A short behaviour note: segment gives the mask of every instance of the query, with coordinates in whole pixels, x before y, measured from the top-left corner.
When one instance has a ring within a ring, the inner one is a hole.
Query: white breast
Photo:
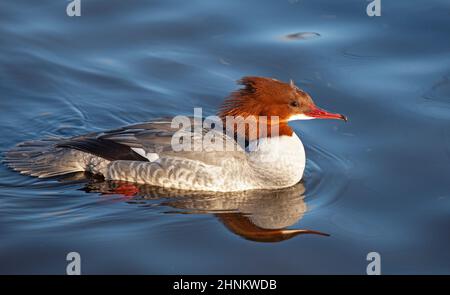
[[[264,138],[257,141],[251,142],[248,148],[249,152],[249,160],[253,168],[262,181],[263,186],[269,184],[275,187],[285,187],[293,185],[301,180],[305,167],[306,159],[303,144],[297,135],[294,132],[292,136],[284,136],[269,138]]]

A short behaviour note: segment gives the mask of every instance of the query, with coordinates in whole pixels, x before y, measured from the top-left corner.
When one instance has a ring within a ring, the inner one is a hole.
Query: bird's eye
[[[295,100],[294,100],[290,102],[290,106],[295,107],[299,107],[299,102]]]

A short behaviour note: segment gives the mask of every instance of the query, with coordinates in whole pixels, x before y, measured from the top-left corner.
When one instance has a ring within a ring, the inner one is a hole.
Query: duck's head
[[[316,106],[310,95],[295,85],[291,79],[289,84],[275,79],[261,77],[245,77],[238,81],[244,87],[232,93],[223,103],[218,114],[223,120],[227,116],[240,116],[244,117],[253,116],[265,116],[269,118],[272,116],[277,116],[281,124],[289,121],[298,120],[321,119],[337,119],[347,121],[347,118],[343,115],[326,111]]]

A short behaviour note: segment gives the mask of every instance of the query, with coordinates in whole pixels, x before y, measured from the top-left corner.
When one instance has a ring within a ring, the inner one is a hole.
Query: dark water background
[[[189,196],[146,188],[135,198],[116,192],[114,183],[89,183],[85,180],[41,180],[19,175],[0,164],[0,273],[65,273],[67,252],[78,251],[82,258],[82,273],[176,274],[205,273],[291,273],[296,274],[365,273],[367,252],[380,252],[384,274],[450,273],[450,28],[450,1],[382,1],[382,17],[369,18],[366,14],[367,1],[295,1],[154,1],[82,0],[82,17],[69,18],[65,13],[67,1],[0,1],[0,148],[3,152],[21,141],[49,136],[69,136],[106,129],[168,115],[192,114],[194,107],[202,107],[207,114],[213,114],[224,97],[236,87],[234,81],[245,75],[269,76],[283,80],[292,79],[312,95],[319,106],[348,115],[350,122],[317,121],[293,122],[292,126],[305,143],[308,159],[304,186],[296,190],[238,196]],[[275,230],[280,227],[316,230],[327,233],[329,237],[311,234],[281,237]],[[252,240],[252,225],[265,234],[272,242]]]

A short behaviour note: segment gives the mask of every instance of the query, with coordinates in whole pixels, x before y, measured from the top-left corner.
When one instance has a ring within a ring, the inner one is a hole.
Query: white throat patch
[[[303,120],[307,120],[316,119],[313,117],[311,117],[304,114],[297,114],[295,115],[294,115],[290,117],[289,117],[288,121]]]

